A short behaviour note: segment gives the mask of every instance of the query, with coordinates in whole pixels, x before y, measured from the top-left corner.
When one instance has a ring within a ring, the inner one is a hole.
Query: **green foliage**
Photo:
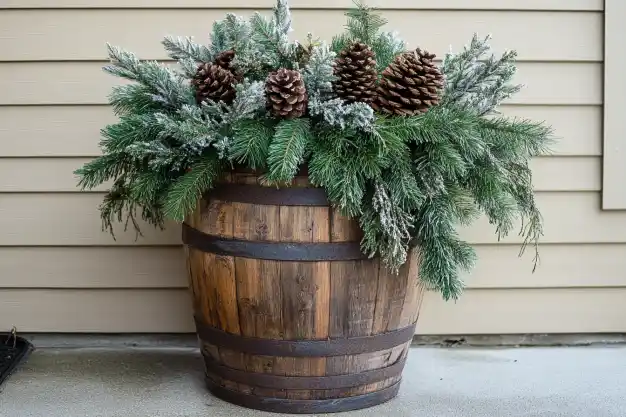
[[[333,90],[335,54],[355,39],[368,43],[376,52],[378,75],[407,45],[394,33],[381,30],[386,22],[376,11],[359,2],[347,15],[346,31],[333,37],[330,44],[311,39],[306,47],[289,40],[292,21],[286,0],[278,0],[269,18],[255,13],[248,21],[231,13],[213,24],[208,45],[197,44],[189,37],[166,37],[163,44],[170,57],[178,61],[179,69],[152,61],[142,61],[130,52],[108,45],[111,62],[104,71],[132,82],[114,87],[108,100],[120,120],[102,129],[101,155],[76,170],[81,189],[91,189],[106,183],[111,184],[100,206],[103,227],[113,234],[113,224],[123,222],[140,233],[141,221],[162,228],[166,220],[183,221],[197,206],[198,200],[218,182],[221,174],[239,166],[261,171],[267,184],[282,185],[290,183],[300,168],[307,165],[311,184],[323,188],[333,206],[346,216],[357,218],[363,233],[361,248],[366,255],[379,257],[391,270],[399,270],[413,247],[420,247],[420,279],[447,299],[456,299],[464,288],[459,273],[472,268],[477,258],[471,246],[459,238],[458,228],[470,225],[483,215],[493,225],[498,238],[504,238],[518,228],[523,239],[520,254],[530,245],[535,246],[535,266],[538,259],[538,242],[543,233],[543,220],[535,200],[529,160],[548,151],[552,141],[552,129],[544,123],[499,115],[498,106],[522,88],[512,82],[516,70],[514,50],[489,56],[489,37],[480,40],[476,35],[460,53],[447,53],[441,66],[446,80],[441,102],[418,116],[400,117],[378,114],[366,103],[345,103]],[[269,72],[281,67],[301,70],[308,94],[308,112],[302,118],[287,120],[270,117],[266,109],[265,80]],[[209,62],[225,50],[235,50],[236,98],[231,104],[209,101],[198,105],[189,78],[193,76],[198,62]]]
[[[220,165],[218,160],[214,154],[203,158],[194,164],[187,173],[176,180],[168,191],[165,201],[164,212],[166,216],[177,221],[183,221],[187,215],[194,210],[198,201],[204,192],[212,188],[214,181],[218,178],[220,171]]]
[[[516,72],[515,60],[518,54],[514,51],[505,51],[500,58],[496,58],[493,54],[488,57],[484,56],[491,49],[488,42],[492,36],[487,36],[481,41],[475,33],[470,43],[460,54],[447,53],[442,64],[442,70],[446,76],[446,83],[442,102],[442,106],[455,106],[465,109],[471,109],[482,116],[495,112],[498,105],[521,90],[522,85],[510,84]]]
[[[393,32],[380,32],[381,28],[387,24],[387,20],[373,9],[360,0],[354,0],[355,7],[348,10],[345,14],[347,18],[346,31],[333,37],[331,47],[332,50],[337,53],[346,48],[351,42],[358,41],[363,42],[371,46],[376,55],[377,70],[380,72],[390,64],[396,56],[406,50],[406,43]]]
[[[346,27],[352,39],[359,40],[369,45],[373,44],[380,30],[388,21],[378,13],[375,13],[374,9],[369,7],[362,0],[354,0],[355,7],[349,10],[344,14],[348,17]]]
[[[294,63],[297,62],[296,53],[297,46],[289,41],[288,34],[291,30],[291,18],[288,6],[286,0],[278,0],[276,5],[273,9],[272,19],[268,19],[259,13],[254,13],[250,20],[252,27],[252,39],[256,42],[259,51],[258,58],[268,67],[272,69],[277,69],[282,67],[289,68],[294,68]]]
[[[267,162],[268,166],[267,180],[272,183],[288,183],[293,179],[304,159],[305,151],[307,146],[311,139],[310,120],[303,118],[298,119],[283,120],[277,125],[274,136],[269,147]]]
[[[206,62],[214,60],[215,54],[210,49],[203,45],[195,43],[192,37],[186,37],[166,36],[162,42],[162,43],[170,58],[175,59],[182,59],[186,58],[201,62]]]
[[[233,142],[230,148],[230,159],[243,166],[247,166],[254,170],[261,170],[266,168],[271,143],[274,138],[274,124],[269,120],[244,119],[235,124],[234,129],[234,137]]]

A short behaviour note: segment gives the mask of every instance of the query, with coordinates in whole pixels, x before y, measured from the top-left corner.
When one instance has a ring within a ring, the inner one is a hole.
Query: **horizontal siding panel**
[[[481,290],[469,290],[455,303],[445,303],[437,293],[430,293],[425,298],[422,311],[417,326],[417,334],[509,334],[532,333],[606,333],[626,331],[626,302],[626,289],[597,289]]]
[[[0,194],[0,242],[0,246],[49,246],[84,245],[88,246],[109,245],[176,245],[181,243],[179,225],[170,225],[163,231],[156,230],[150,226],[144,226],[144,236],[136,239],[133,231],[117,232],[117,241],[113,240],[106,231],[102,233],[98,207],[102,200],[102,194],[93,193],[11,194]],[[600,211],[600,192],[539,192],[537,196],[537,203],[542,211],[545,222],[545,234],[541,241],[545,243],[626,243],[624,228],[626,221],[626,212],[614,212]],[[488,244],[497,243],[496,229],[483,218],[470,227],[461,228],[460,233],[462,238],[473,244]],[[515,229],[502,243],[519,244],[522,240]]]
[[[135,247],[0,247],[0,287],[8,288],[186,288],[188,284],[186,275],[184,254],[181,246],[155,248]],[[519,248],[509,245],[479,245],[475,247],[479,261],[472,272],[462,277],[469,289],[609,287],[626,287],[626,255],[626,244],[564,245],[555,244],[541,246],[541,263],[533,274],[530,253],[518,258]]]
[[[544,218],[544,235],[540,240],[545,243],[626,243],[626,235],[623,230],[626,223],[626,212],[610,212],[601,210],[601,196],[599,192],[571,192],[567,193],[551,192],[537,193],[536,200]],[[485,218],[481,218],[471,226],[460,230],[461,238],[472,243],[487,244],[497,243],[497,237],[495,233],[495,227],[489,225]],[[524,239],[517,234],[520,227],[516,227],[509,236],[503,239],[501,243],[518,244]]]
[[[551,148],[554,155],[587,156],[602,156],[602,124],[603,112],[602,106],[537,106],[515,105],[506,105],[500,107],[502,114],[508,117],[515,117],[529,119],[535,121],[543,121],[553,127],[557,141]],[[2,108],[0,109],[1,116]]]
[[[91,159],[81,158],[0,158],[0,192],[80,192],[81,190],[78,186],[78,178],[73,172]],[[105,183],[92,191],[105,191],[110,184]]]
[[[100,129],[111,123],[115,123],[117,119],[108,105],[97,106],[8,106],[0,107],[0,138],[7,138],[6,143],[0,149],[0,157],[56,157],[60,156],[75,157],[91,157],[101,154],[98,145],[101,138]],[[602,154],[602,106],[540,106],[506,105],[501,107],[503,114],[510,117],[522,117],[538,121],[544,120],[555,129],[555,135],[560,139],[553,147],[553,155],[590,156],[598,156]]]
[[[117,118],[109,106],[46,106],[26,107],[20,106],[12,107],[8,106],[0,107],[0,137],[3,141],[3,145],[0,150],[0,157],[55,157],[59,156],[78,157],[95,156],[101,154],[98,144],[101,139],[100,130],[108,124],[116,122]]]
[[[146,245],[181,244],[180,227],[172,224],[163,231],[141,222],[143,236],[136,236],[131,223],[125,233],[123,224],[116,224],[116,240],[106,231],[102,231],[100,215],[98,208],[102,201],[103,194],[87,193],[49,194],[6,194],[0,194],[0,246],[66,246],[70,245],[87,246],[110,245]]]
[[[115,333],[166,333],[193,332],[191,301],[187,290],[176,289],[172,290],[86,290],[82,289],[50,290],[6,290],[0,290],[0,328],[9,329],[14,325],[19,332]]]
[[[106,60],[105,42],[109,42],[135,52],[144,59],[167,59],[166,54],[160,42],[165,34],[193,36],[201,42],[206,42],[209,22],[223,18],[227,12],[234,12],[247,18],[252,14],[252,10],[147,10],[75,10],[5,11],[0,16],[0,50],[4,50],[0,60],[10,61],[73,60]],[[495,50],[517,49],[520,60],[545,61],[602,61],[602,34],[603,22],[601,13],[554,12],[536,13],[531,12],[463,11],[411,11],[385,11],[389,29],[398,31],[411,47],[422,46],[441,56],[452,46],[453,50],[459,50],[470,41],[473,33],[493,34],[492,44]],[[293,10],[293,39],[305,40],[308,32],[327,40],[344,29],[346,18],[341,10]],[[136,30],[137,21],[141,21],[141,31]],[[77,42],[76,33],[82,34]],[[558,37],[553,33],[558,27]],[[518,33],[526,33],[522,38]]]
[[[82,192],[77,185],[78,179],[73,172],[92,158],[0,158],[0,192]],[[532,161],[531,167],[534,174],[536,191],[600,191],[601,157],[540,157]],[[108,182],[88,192],[105,191],[110,186]],[[555,171],[560,174],[554,176]]]
[[[603,11],[603,0],[597,0],[473,0],[469,2],[465,0],[370,0],[366,2],[369,6],[384,9],[440,9],[473,10],[566,10]],[[270,7],[276,2],[272,0],[215,0],[208,2],[204,0],[4,0],[0,8],[118,8],[196,8],[200,9],[223,8],[261,8]],[[353,3],[349,0],[289,0],[291,9],[306,8],[320,8],[339,9],[351,7]]]
[[[493,245],[475,245],[478,261],[471,274],[465,274],[463,278],[468,288],[557,288],[580,287],[626,287],[626,244],[548,244],[540,246],[540,262],[533,274],[532,259],[534,252],[529,249],[523,256],[519,258],[519,247],[512,245]]]
[[[0,63],[0,89],[3,93],[0,97],[0,105],[106,104],[113,85],[127,82],[102,71],[103,62],[46,62],[44,63]],[[511,104],[562,105],[602,105],[602,65],[598,63],[519,63],[519,70],[515,81],[528,86],[506,103]]]
[[[599,157],[539,157],[531,161],[530,166],[532,170],[535,189],[537,191],[601,191],[601,169],[602,159]]]
[[[427,293],[416,329],[418,334],[484,334],[626,332],[626,302],[626,289],[541,289],[537,290],[468,290],[457,303],[443,301],[438,293]],[[36,290],[32,289],[10,290],[0,290],[0,328],[9,328],[15,325],[19,332],[158,333],[194,332],[190,299],[187,290]]]
[[[73,247],[8,247],[0,248],[0,288],[185,288],[187,284],[183,246],[154,248],[140,247]]]

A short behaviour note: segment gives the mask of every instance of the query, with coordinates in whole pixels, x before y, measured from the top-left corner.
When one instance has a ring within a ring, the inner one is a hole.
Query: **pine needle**
[[[266,179],[271,183],[288,183],[294,178],[304,158],[305,151],[311,138],[310,121],[304,118],[283,120],[277,125],[274,137],[269,148],[268,163],[269,172]]]
[[[191,167],[190,171],[178,179],[172,186],[167,193],[164,210],[165,216],[172,219],[180,222],[185,220],[186,216],[193,212],[200,197],[211,188],[219,173],[219,166],[215,156],[209,156],[198,162]]]

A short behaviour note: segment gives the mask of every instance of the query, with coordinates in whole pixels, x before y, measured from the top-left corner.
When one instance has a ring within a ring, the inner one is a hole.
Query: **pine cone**
[[[300,117],[306,112],[308,97],[305,85],[301,75],[298,71],[282,68],[268,75],[265,87],[267,107],[273,116],[286,118],[290,119]]]
[[[198,66],[197,71],[191,82],[196,90],[196,100],[198,104],[208,99],[215,101],[215,102],[222,101],[228,104],[232,103],[235,96],[235,90],[233,85],[236,80],[234,75],[229,71],[224,69],[219,65],[208,63],[203,63]]]
[[[385,113],[404,116],[414,115],[426,112],[429,107],[437,105],[440,100],[440,93],[444,83],[444,77],[440,70],[432,61],[435,55],[418,48],[414,51],[406,52],[396,57],[392,63],[382,72],[382,76],[377,89],[377,96],[372,105],[375,110]]]
[[[367,45],[356,41],[340,52],[339,56],[335,61],[335,65],[334,74],[340,78],[334,82],[333,87],[338,96],[348,103],[361,102],[370,103],[375,97],[375,84],[377,79],[377,75],[375,55],[374,51]]]
[[[213,63],[217,65],[226,70],[228,70],[232,72],[231,63],[235,56],[235,54],[234,50],[227,50],[222,52],[216,56]]]

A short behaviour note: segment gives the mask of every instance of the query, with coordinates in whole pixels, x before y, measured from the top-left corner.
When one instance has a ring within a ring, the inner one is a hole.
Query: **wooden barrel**
[[[378,259],[366,259],[359,250],[360,230],[357,223],[339,215],[330,207],[323,190],[309,186],[306,177],[298,177],[290,187],[270,188],[262,186],[256,175],[232,172],[202,200],[195,212],[182,225],[197,333],[201,344],[208,388],[216,396],[234,404],[265,411],[303,414],[335,412],[365,408],[385,402],[396,396],[423,295],[423,289],[417,278],[417,252],[411,253],[410,260],[396,275],[381,266]]]

